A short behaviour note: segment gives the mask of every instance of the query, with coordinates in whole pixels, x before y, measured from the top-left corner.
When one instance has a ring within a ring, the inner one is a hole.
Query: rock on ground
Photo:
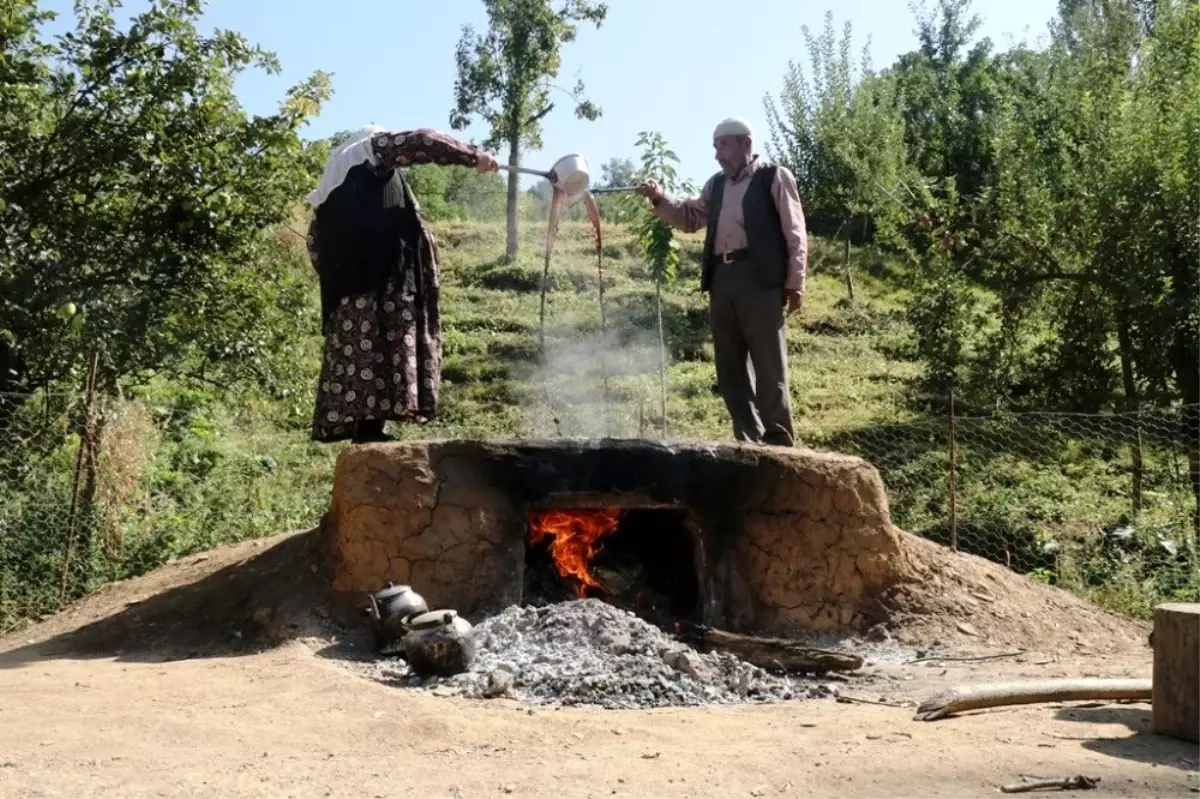
[[[587,705],[618,709],[776,701],[835,696],[834,688],[823,682],[774,675],[725,653],[699,653],[631,613],[593,598],[537,607],[511,607],[474,627],[479,653],[468,672],[449,678],[422,680],[409,672],[403,660],[388,660],[369,667],[376,679],[444,692],[448,689],[467,697],[509,696],[533,704]]]

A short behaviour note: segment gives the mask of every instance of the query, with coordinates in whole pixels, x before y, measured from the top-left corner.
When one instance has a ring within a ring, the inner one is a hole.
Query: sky
[[[897,55],[915,49],[914,18],[906,0],[607,0],[608,17],[600,29],[582,25],[578,39],[565,47],[557,84],[570,88],[582,77],[589,97],[604,113],[595,123],[576,119],[570,97],[554,91],[558,105],[544,121],[544,148],[524,154],[524,165],[547,170],[562,154],[577,153],[586,156],[595,181],[610,158],[637,158],[636,140],[641,131],[659,131],[680,158],[680,176],[700,185],[716,170],[711,143],[712,130],[723,117],[744,116],[758,133],[756,149],[764,152],[768,133],[763,96],[778,93],[790,61],[808,63],[801,27],[820,32],[826,11],[832,9],[837,30],[849,20],[856,54],[869,41],[874,68],[888,67]],[[399,130],[425,127],[443,130],[464,139],[481,141],[488,133],[482,124],[454,133],[449,126],[455,76],[455,48],[465,23],[483,31],[487,22],[482,0],[441,0],[431,5],[408,0],[209,0],[203,25],[235,30],[279,56],[283,74],[245,73],[236,85],[239,98],[249,113],[272,113],[288,88],[318,69],[333,73],[334,97],[302,134],[311,139],[372,123]],[[979,35],[989,37],[998,48],[1044,37],[1057,0],[974,0],[972,8],[984,21]],[[72,23],[71,0],[43,0],[41,6],[61,16],[49,29],[62,31]],[[145,0],[127,0],[124,11],[132,14],[145,8]],[[679,32],[684,19],[690,32]]]

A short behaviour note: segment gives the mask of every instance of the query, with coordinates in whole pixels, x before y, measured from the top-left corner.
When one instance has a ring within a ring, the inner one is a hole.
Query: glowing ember
[[[557,509],[529,513],[529,544],[536,544],[549,539],[548,551],[560,575],[569,581],[579,598],[586,597],[587,587],[604,588],[590,573],[589,565],[601,549],[600,539],[618,529],[621,513],[619,509]]]

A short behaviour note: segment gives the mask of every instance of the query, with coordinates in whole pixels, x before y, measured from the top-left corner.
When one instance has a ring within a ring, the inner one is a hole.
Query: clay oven
[[[639,611],[663,613],[729,629],[784,634],[798,630],[861,629],[886,618],[878,598],[889,588],[912,579],[897,530],[892,526],[881,480],[873,466],[858,458],[827,453],[752,446],[665,443],[641,440],[459,441],[367,444],[345,449],[336,466],[332,506],[323,524],[332,557],[334,591],[361,596],[391,581],[411,584],[434,606],[455,608],[471,619],[530,600],[594,594]],[[582,552],[586,577],[562,565]],[[578,536],[594,536],[600,545],[589,550]]]

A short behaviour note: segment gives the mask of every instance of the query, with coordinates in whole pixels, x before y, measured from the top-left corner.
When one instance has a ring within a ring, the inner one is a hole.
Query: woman
[[[331,153],[318,188],[308,198],[315,211],[308,233],[308,251],[320,279],[324,354],[311,435],[314,441],[331,442],[351,438],[355,443],[388,440],[383,427],[386,420],[423,422],[436,415],[442,358],[438,297],[437,246],[400,168],[411,164],[469,165],[481,173],[497,170],[497,162],[485,152],[442,133],[425,129],[399,133],[368,125]]]

